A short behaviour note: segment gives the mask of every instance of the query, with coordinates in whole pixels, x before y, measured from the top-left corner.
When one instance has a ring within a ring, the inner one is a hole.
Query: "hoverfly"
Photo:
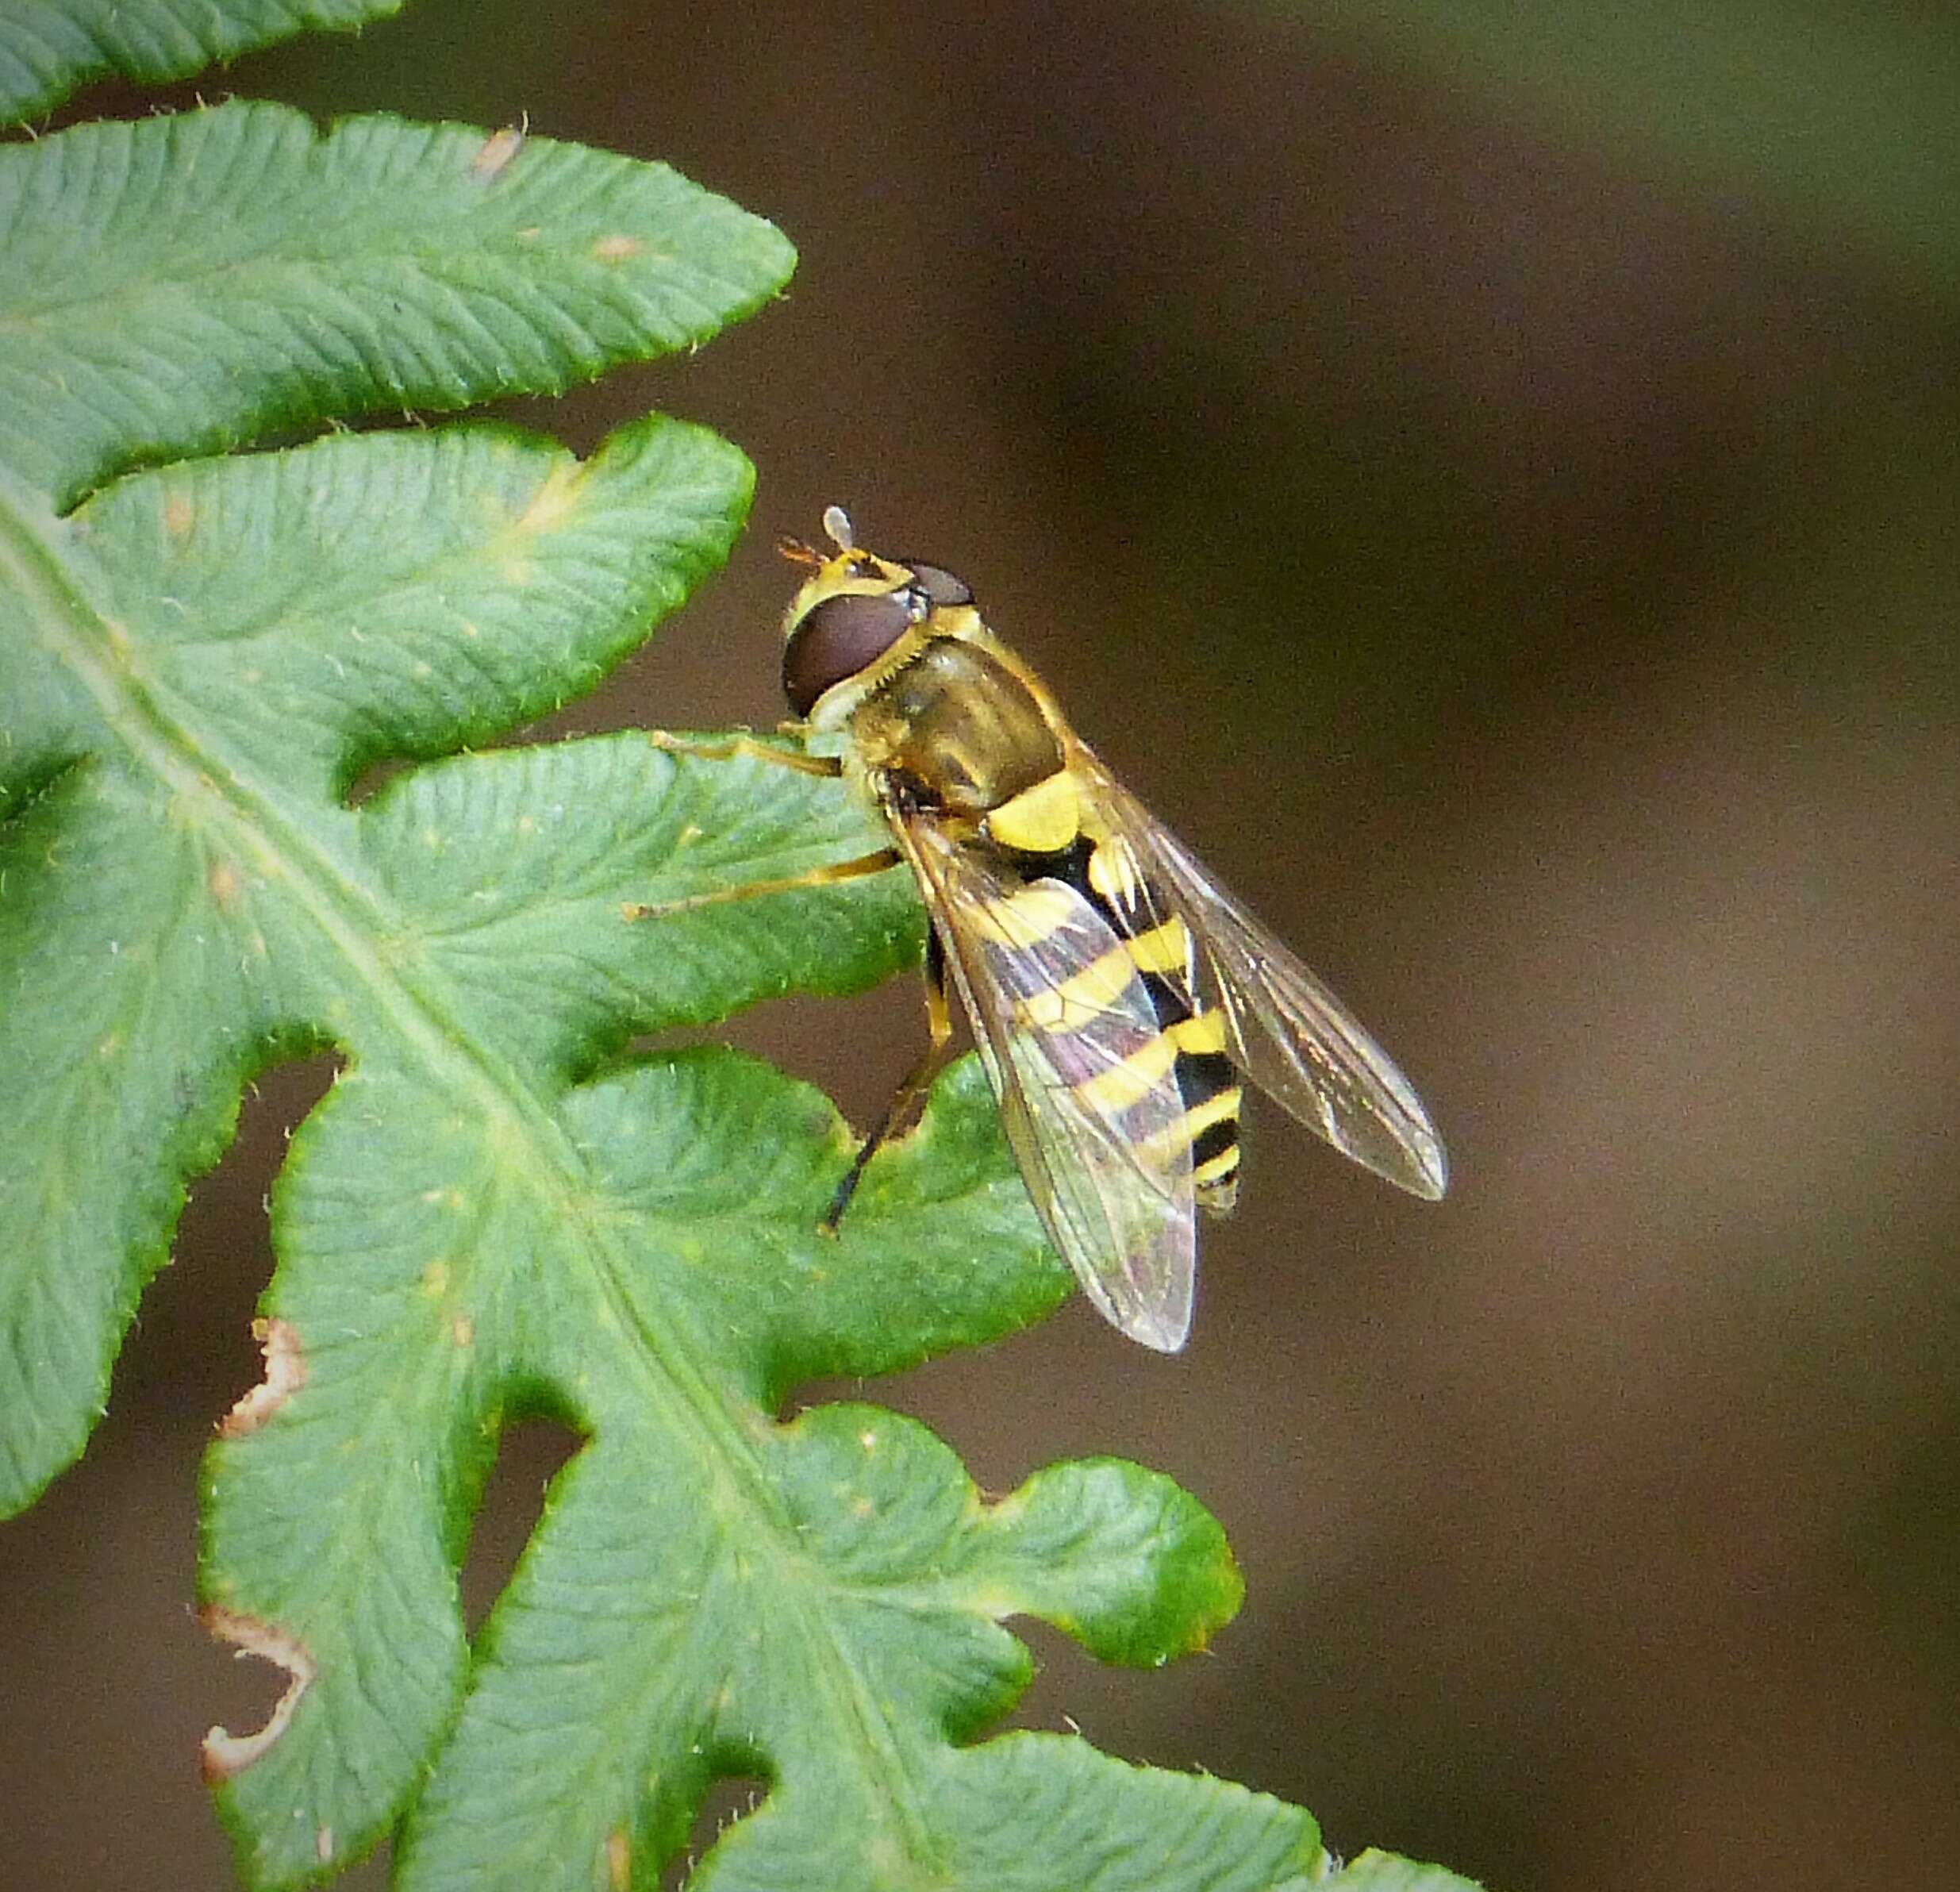
[[[967,583],[935,563],[879,556],[856,545],[847,517],[835,506],[824,515],[832,553],[786,540],[784,555],[810,569],[785,616],[784,690],[805,739],[837,738],[837,755],[743,742],[726,746],[847,780],[888,825],[892,846],[790,885],[905,866],[914,874],[930,918],[925,971],[929,1049],[862,1147],[824,1221],[834,1231],[871,1153],[904,1126],[952,1036],[947,984],[958,994],[1001,1108],[1008,1140],[1047,1234],[1100,1312],[1131,1338],[1166,1352],[1182,1348],[1191,1324],[1197,1210],[1224,1213],[1237,1192],[1243,1076],[1345,1154],[1419,1197],[1440,1198],[1447,1175],[1443,1148],[1416,1094],[1387,1057],[1296,957],[1239,906],[1077,737],[1036,674],[988,629]]]

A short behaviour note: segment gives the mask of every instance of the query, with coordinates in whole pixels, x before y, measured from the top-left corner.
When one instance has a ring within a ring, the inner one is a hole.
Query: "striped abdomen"
[[[1242,1090],[1238,1073],[1227,1054],[1224,1012],[1197,1002],[1189,932],[1155,887],[1135,887],[1128,869],[1106,846],[1078,832],[1065,846],[1052,848],[1002,848],[1027,880],[1060,880],[1081,895],[1109,925],[1120,942],[1108,956],[1123,956],[1120,965],[1088,964],[1055,993],[1052,1023],[1059,1025],[1072,1002],[1093,1006],[1099,994],[1139,976],[1155,1016],[1159,1033],[1115,1066],[1076,1083],[1105,1110],[1116,1115],[1173,1071],[1184,1108],[1181,1117],[1155,1134],[1189,1146],[1193,1192],[1200,1206],[1216,1214],[1230,1209],[1235,1201],[1241,1149],[1239,1122]],[[1132,917],[1140,911],[1170,916],[1139,929]],[[997,815],[989,825],[1016,830]],[[1043,1024],[1037,1008],[1030,1007],[1032,1021]]]

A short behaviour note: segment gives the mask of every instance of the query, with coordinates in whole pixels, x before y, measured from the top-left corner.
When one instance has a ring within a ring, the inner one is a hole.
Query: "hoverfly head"
[[[783,556],[814,570],[799,588],[786,614],[782,686],[796,715],[806,719],[826,693],[874,667],[913,626],[922,624],[942,607],[971,604],[971,589],[943,568],[910,560],[886,560],[857,545],[847,514],[833,505],[824,514],[824,528],[836,548],[829,556],[799,541],[782,542]]]

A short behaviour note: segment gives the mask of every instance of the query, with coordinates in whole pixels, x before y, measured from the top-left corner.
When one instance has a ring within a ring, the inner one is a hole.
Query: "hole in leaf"
[[[665,1867],[657,1883],[660,1892],[682,1892],[698,1867],[725,1830],[760,1806],[771,1786],[768,1779],[759,1775],[732,1775],[715,1780],[702,1801],[692,1825],[684,1851]]]
[[[1181,1657],[1164,1668],[1134,1667],[1096,1661],[1068,1634],[1038,1619],[1017,1615],[1004,1625],[1030,1649],[1036,1672],[1026,1693],[1006,1715],[974,1738],[979,1740],[1013,1729],[1076,1736],[1105,1751],[1116,1750],[1140,1764],[1201,1772],[1209,1752],[1205,1733],[1241,1710],[1232,1706],[1232,1671],[1220,1667],[1205,1652]]]
[[[266,1424],[305,1383],[307,1371],[303,1346],[297,1331],[289,1322],[275,1317],[255,1319],[251,1329],[264,1356],[264,1377],[236,1402],[218,1426],[221,1436],[233,1439],[244,1436]]]
[[[1082,1732],[1082,1719],[1107,1707],[1107,1697],[1095,1686],[1102,1678],[1090,1657],[1063,1632],[1036,1618],[1016,1615],[1002,1626],[1030,1649],[1036,1670],[1026,1692],[1002,1718],[972,1738],[980,1740],[1013,1729],[1069,1733]]]
[[[211,1785],[229,1779],[265,1754],[280,1739],[317,1671],[312,1656],[296,1636],[278,1625],[216,1606],[208,1606],[202,1615],[209,1632],[243,1655],[276,1665],[286,1677],[284,1689],[263,1723],[250,1733],[233,1734],[222,1725],[213,1725],[205,1738],[202,1748],[204,1778]]]
[[[461,1572],[460,1588],[468,1633],[473,1637],[509,1581],[539,1521],[549,1482],[578,1450],[582,1440],[572,1429],[551,1420],[528,1417],[508,1426],[500,1437],[495,1463],[486,1483]]]
[[[385,1841],[358,1865],[334,1878],[331,1882],[335,1892],[387,1892],[392,1881],[391,1853],[389,1842]]]
[[[120,1416],[153,1428],[163,1411],[195,1410],[201,1426],[209,1426],[265,1376],[263,1345],[252,1336],[252,1304],[272,1268],[266,1204],[294,1130],[331,1087],[339,1060],[325,1054],[301,1055],[271,1067],[244,1086],[238,1133],[215,1170],[193,1181],[172,1248],[177,1265],[162,1271],[144,1294],[132,1344],[118,1366],[113,1398]]]
[[[709,1040],[733,1044],[819,1086],[834,1099],[848,1121],[861,1130],[876,1121],[927,1043],[918,977],[901,975],[866,993],[836,999],[797,993],[753,1006],[705,1033]]]
[[[360,767],[341,790],[341,800],[348,808],[359,809],[394,778],[414,765],[409,759],[398,756],[390,756]]]

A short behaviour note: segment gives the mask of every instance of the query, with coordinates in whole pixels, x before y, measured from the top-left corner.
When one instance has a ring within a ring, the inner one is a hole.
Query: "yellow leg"
[[[953,1029],[946,986],[944,957],[936,930],[928,932],[924,968],[925,998],[929,1043],[926,1052],[898,1087],[878,1125],[863,1141],[819,1225],[821,1232],[835,1236],[868,1163],[878,1148],[901,1133],[932,1079],[945,1060]]]
[[[813,755],[762,741],[746,732],[714,742],[698,742],[661,730],[648,732],[651,745],[667,753],[713,760],[749,757],[804,774],[832,778],[842,775],[842,763],[838,757]],[[786,732],[797,727],[786,725]]]
[[[666,917],[699,908],[834,884],[889,870],[900,863],[897,851],[887,848],[842,862],[828,863],[792,876],[748,882],[655,903],[622,903],[621,913],[629,921]]]

